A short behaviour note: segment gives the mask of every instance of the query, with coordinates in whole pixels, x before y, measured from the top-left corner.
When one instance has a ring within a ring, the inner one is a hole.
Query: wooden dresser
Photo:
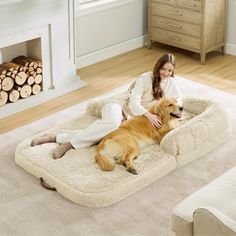
[[[227,0],[149,0],[149,23],[148,29],[149,33],[148,46],[151,47],[152,40],[158,42],[189,50],[195,52],[200,53],[201,57],[201,63],[204,64],[206,55],[210,51],[221,48],[223,54],[224,53],[225,37]]]

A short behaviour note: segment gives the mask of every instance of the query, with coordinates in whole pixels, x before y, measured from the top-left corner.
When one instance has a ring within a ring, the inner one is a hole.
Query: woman
[[[56,159],[60,158],[69,150],[74,148],[77,149],[90,146],[100,141],[107,134],[118,128],[124,118],[135,116],[145,115],[155,128],[161,128],[161,121],[159,117],[150,113],[148,110],[153,102],[165,96],[177,97],[179,103],[182,103],[182,95],[175,83],[174,76],[174,71],[176,63],[175,58],[172,54],[168,53],[161,56],[155,66],[153,72],[147,72],[139,76],[126,92],[109,100],[102,108],[102,119],[95,121],[85,129],[76,130],[66,133],[60,133],[56,135],[47,135],[34,139],[31,144],[33,146],[49,142],[56,142],[62,144],[56,148],[53,153],[53,158]]]

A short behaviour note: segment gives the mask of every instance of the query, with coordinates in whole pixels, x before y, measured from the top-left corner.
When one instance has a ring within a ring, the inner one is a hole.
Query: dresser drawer
[[[176,6],[182,7],[183,8],[192,10],[197,11],[201,11],[201,3],[202,5],[201,1],[191,0],[176,0]]]
[[[186,22],[200,25],[201,23],[201,13],[199,12],[192,11],[178,8],[173,6],[165,5],[160,3],[152,2],[151,7],[151,15],[155,15],[165,17],[174,19]]]
[[[187,23],[181,21],[177,21],[173,19],[166,18],[158,16],[152,16],[150,20],[151,20],[151,26],[159,28],[166,30],[184,34],[187,35],[199,38],[201,37],[201,26]]]
[[[199,50],[200,48],[200,39],[198,38],[193,37],[165,30],[156,28],[155,27],[151,27],[151,33],[150,31],[151,40],[152,40],[178,47],[188,49],[192,49]]]

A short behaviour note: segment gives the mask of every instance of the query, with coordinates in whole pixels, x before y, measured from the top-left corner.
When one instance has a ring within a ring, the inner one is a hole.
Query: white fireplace
[[[51,99],[77,89],[83,87],[87,84],[80,80],[76,73],[75,59],[74,14],[74,0],[1,0],[0,5],[0,63],[12,60],[16,56],[23,55],[41,60],[43,65],[43,83],[42,92],[25,99],[21,99],[14,103],[8,103],[0,107],[0,118],[5,117],[17,112],[22,111],[31,107],[47,101]]]

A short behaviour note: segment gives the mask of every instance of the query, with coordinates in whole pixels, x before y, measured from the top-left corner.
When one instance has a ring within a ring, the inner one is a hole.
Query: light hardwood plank
[[[199,55],[195,53],[159,44],[153,44],[151,49],[147,49],[146,47],[137,49],[96,64],[80,69],[76,72],[82,77],[80,78],[90,84],[86,87],[81,89],[67,94],[40,105],[34,107],[25,111],[21,112],[0,120],[0,133],[6,132],[34,121],[79,103],[86,100],[104,93],[122,85],[135,79],[136,76],[146,71],[152,70],[156,61],[163,53],[170,52],[176,56],[177,64],[175,73],[188,79],[214,87],[236,95],[236,56],[225,55],[223,56],[218,52],[212,52],[207,55],[206,65],[201,65],[199,61]]]

